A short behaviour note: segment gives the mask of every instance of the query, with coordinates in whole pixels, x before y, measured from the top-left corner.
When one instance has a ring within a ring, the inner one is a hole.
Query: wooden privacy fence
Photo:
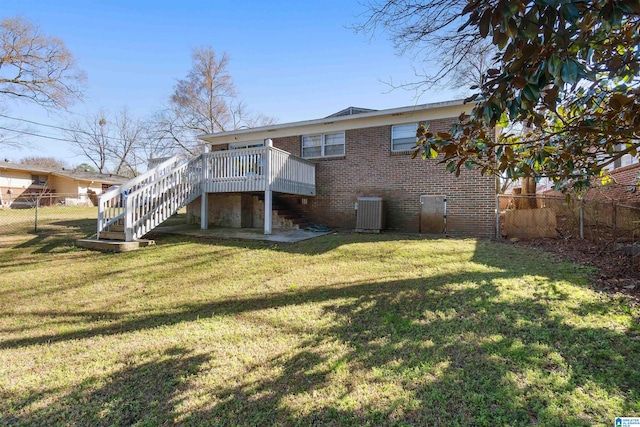
[[[531,196],[509,195],[498,195],[496,203],[497,212],[496,221],[496,237],[501,238],[531,238],[554,237],[558,236],[587,238],[593,241],[610,240],[614,239],[621,242],[637,241],[640,237],[640,207],[611,201],[590,199],[586,200],[578,200],[574,198],[568,201],[563,197],[540,195]]]
[[[540,208],[532,209],[516,209],[505,211],[505,228],[507,237],[526,238],[551,237],[557,237],[557,227],[556,214],[554,210],[550,208]]]

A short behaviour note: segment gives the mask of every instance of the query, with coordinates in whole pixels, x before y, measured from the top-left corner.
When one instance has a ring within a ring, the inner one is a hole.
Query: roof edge
[[[463,98],[454,100],[408,106],[382,110],[375,110],[368,112],[351,115],[334,117],[328,117],[303,121],[291,122],[246,129],[242,129],[230,131],[199,135],[198,138],[210,142],[209,140],[224,136],[228,137],[240,135],[286,129],[291,128],[299,128],[321,124],[352,121],[381,116],[388,116],[399,115],[407,113],[430,110],[449,107],[466,105]]]

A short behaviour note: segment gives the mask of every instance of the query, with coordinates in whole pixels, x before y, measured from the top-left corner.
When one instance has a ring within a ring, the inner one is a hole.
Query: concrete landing
[[[239,229],[223,228],[217,228],[213,227],[206,230],[201,230],[198,225],[184,224],[179,225],[156,227],[152,232],[207,238],[235,239],[246,240],[254,240],[284,243],[293,243],[328,234],[332,232],[314,232],[295,229],[273,229],[271,235],[265,235],[263,228],[243,228]]]
[[[127,252],[148,246],[155,245],[155,241],[143,239],[135,241],[129,242],[118,240],[81,239],[77,241],[78,246],[88,249],[106,252]]]

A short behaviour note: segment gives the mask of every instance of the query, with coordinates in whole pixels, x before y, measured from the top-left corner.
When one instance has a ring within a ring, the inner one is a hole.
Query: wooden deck
[[[145,173],[116,188],[110,190],[99,197],[98,210],[98,238],[110,231],[108,228],[119,222],[124,225],[125,241],[133,241],[144,235],[188,203],[202,196],[202,220],[204,229],[207,219],[206,193],[235,192],[265,192],[265,234],[271,234],[271,209],[273,192],[312,196],[316,194],[315,173],[315,164],[306,160],[271,146],[204,153],[184,163],[179,163],[175,157],[161,162]]]

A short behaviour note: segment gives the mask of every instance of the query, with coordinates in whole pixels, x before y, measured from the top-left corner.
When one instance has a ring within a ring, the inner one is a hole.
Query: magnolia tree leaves
[[[505,1],[475,0],[469,2],[459,15],[465,19],[463,29],[475,28],[479,37],[489,39],[499,50],[496,59],[496,67],[488,71],[484,83],[468,101],[477,103],[471,116],[461,116],[450,132],[433,134],[424,128],[417,133],[424,158],[430,158],[440,153],[449,171],[459,173],[462,168],[479,168],[482,173],[496,173],[512,178],[523,176],[546,176],[556,181],[558,188],[581,189],[589,185],[590,177],[601,175],[602,169],[626,153],[637,157],[640,144],[640,91],[638,79],[640,64],[638,47],[640,40],[640,1],[568,0]],[[493,129],[505,128],[517,122],[526,132],[503,132],[497,136]]]

